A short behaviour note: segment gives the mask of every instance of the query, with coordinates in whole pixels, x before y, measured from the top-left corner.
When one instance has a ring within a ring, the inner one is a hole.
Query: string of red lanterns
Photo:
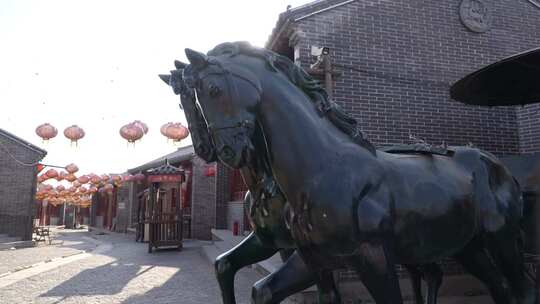
[[[139,120],[136,120],[121,127],[119,131],[121,137],[128,141],[128,143],[134,143],[144,137],[148,133],[149,129],[145,123]],[[177,143],[189,136],[189,130],[179,122],[175,123],[169,122],[161,126],[160,133],[168,139],[166,140],[172,140],[173,143]],[[58,132],[57,128],[49,123],[45,123],[40,125],[36,128],[35,133],[41,138],[44,143],[57,136]],[[77,146],[80,139],[84,138],[86,134],[84,130],[77,125],[73,125],[64,129],[64,136],[70,140],[71,144]]]
[[[72,204],[83,207],[88,207],[91,203],[92,196],[96,193],[100,193],[104,195],[113,193],[115,187],[121,187],[123,183],[131,181],[140,183],[145,180],[146,176],[140,173],[134,175],[128,174],[111,174],[113,175],[102,174],[101,176],[91,173],[77,177],[75,174],[80,169],[74,164],[70,164],[62,168],[65,170],[59,171],[55,169],[50,169],[38,176],[38,183],[35,198],[40,201],[46,201],[54,205],[59,204]],[[45,184],[44,182],[51,179],[58,181],[67,181],[72,184],[67,187],[63,185],[58,185],[55,187],[49,184]],[[40,164],[43,166],[53,166],[49,165]]]

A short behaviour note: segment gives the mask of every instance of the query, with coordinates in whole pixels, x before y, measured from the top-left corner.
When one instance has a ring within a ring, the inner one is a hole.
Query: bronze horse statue
[[[497,158],[486,152],[468,147],[457,147],[447,156],[417,153],[396,155],[378,151],[356,131],[354,118],[334,110],[325,95],[316,90],[310,91],[313,79],[288,59],[267,50],[254,48],[245,43],[227,43],[218,46],[207,55],[187,49],[186,54],[190,62],[182,76],[195,91],[219,160],[233,168],[243,168],[258,154],[266,155],[274,178],[287,200],[287,213],[285,217],[298,251],[309,268],[318,275],[340,267],[354,268],[376,303],[403,303],[394,264],[424,265],[449,257],[455,258],[465,269],[485,283],[496,303],[536,303],[533,281],[527,276],[520,241],[520,222],[523,208],[519,186]],[[263,140],[254,140],[256,126],[260,128]]]
[[[249,189],[245,199],[250,207],[250,217],[254,231],[235,247],[219,256],[215,263],[216,274],[222,294],[223,302],[227,304],[236,303],[234,292],[234,277],[237,271],[243,267],[268,259],[279,251],[285,263],[277,273],[287,273],[289,280],[274,279],[272,275],[265,278],[263,285],[271,289],[274,301],[280,301],[290,295],[296,293],[317,283],[323,283],[331,289],[333,294],[339,297],[331,276],[325,277],[325,282],[318,282],[315,276],[308,270],[303,261],[294,250],[295,246],[284,219],[284,213],[285,199],[270,174],[268,163],[264,155],[253,158],[250,164],[241,169],[241,174]],[[181,107],[185,113],[192,139],[195,153],[207,162],[212,162],[216,160],[216,151],[207,128],[206,122],[196,102],[194,90],[187,87],[182,78],[182,71],[187,65],[179,61],[175,61],[176,70],[172,70],[170,75],[160,75],[160,78],[173,88],[173,92],[181,97]],[[264,297],[255,286],[253,293],[254,302],[262,302],[256,298]]]
[[[294,250],[295,246],[284,218],[284,210],[287,202],[272,177],[268,161],[264,155],[258,154],[249,165],[242,168],[241,173],[249,188],[246,198],[250,212],[249,216],[254,231],[239,244],[216,259],[216,273],[222,293],[224,303],[235,303],[234,288],[234,275],[240,268],[268,258],[273,255],[279,250],[283,261],[286,262],[279,270],[257,283],[253,289],[253,303],[276,303],[293,294],[315,284],[319,285],[320,298],[331,297],[340,302],[340,295],[333,281],[333,277],[330,272],[318,278],[308,270],[305,264]],[[187,65],[179,61],[175,61],[176,70],[171,71],[171,75],[160,75],[161,79],[173,88],[174,93],[181,96],[181,104],[186,116],[196,154],[207,162],[216,161],[215,149],[207,129],[206,123],[195,100],[195,93],[186,86],[182,78],[182,71]],[[420,269],[410,266],[405,266],[410,273],[417,304],[424,304],[420,281],[423,277],[428,283],[428,304],[435,304],[437,292],[442,280],[442,273],[435,264],[424,266]],[[268,298],[268,289],[272,297]],[[255,136],[260,140],[263,136]]]

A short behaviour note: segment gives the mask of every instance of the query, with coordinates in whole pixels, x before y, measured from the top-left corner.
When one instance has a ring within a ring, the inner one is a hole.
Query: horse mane
[[[286,76],[291,82],[305,93],[316,107],[317,111],[321,116],[325,116],[340,130],[349,136],[354,142],[368,150],[375,155],[375,148],[369,140],[365,138],[358,125],[357,120],[343,111],[339,105],[330,99],[325,89],[320,85],[319,81],[315,79],[294,63],[288,58],[266,49],[258,48],[252,46],[247,42],[228,42],[220,44],[206,54],[209,56],[226,56],[233,57],[240,54],[260,58],[264,60],[268,69],[275,72],[280,72]]]

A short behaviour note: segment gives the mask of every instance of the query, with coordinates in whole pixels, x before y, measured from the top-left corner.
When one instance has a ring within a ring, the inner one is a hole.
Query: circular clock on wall
[[[479,33],[483,33],[488,31],[491,27],[491,7],[488,1],[482,0],[463,0],[460,5],[459,12],[461,21],[466,28],[473,32]]]

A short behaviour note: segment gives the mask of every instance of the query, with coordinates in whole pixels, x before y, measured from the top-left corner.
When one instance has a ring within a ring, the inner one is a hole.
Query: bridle
[[[229,92],[231,99],[240,98],[236,84],[233,80],[233,76],[239,78],[249,83],[260,95],[262,93],[262,89],[252,80],[245,76],[237,72],[226,69],[220,62],[210,57],[207,64],[215,66],[220,70],[218,71],[212,69],[199,73],[198,78],[198,82],[209,76],[213,75],[224,76],[227,84],[227,92]],[[255,123],[248,120],[243,120],[235,123],[222,125],[217,125],[214,123],[207,123],[209,132],[214,135],[223,130],[234,129],[240,128],[242,131],[238,133],[243,133],[254,129]],[[209,94],[212,95],[213,88],[209,87]],[[215,87],[218,91],[219,88]]]

